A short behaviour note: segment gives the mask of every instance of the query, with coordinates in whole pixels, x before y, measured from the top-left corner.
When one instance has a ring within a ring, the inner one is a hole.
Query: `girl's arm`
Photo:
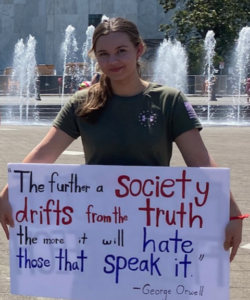
[[[63,151],[72,143],[74,139],[64,132],[56,127],[52,127],[48,133],[45,137],[26,157],[23,161],[23,163],[54,163]],[[14,221],[12,215],[12,210],[9,202],[8,195],[8,185],[6,185],[2,191],[0,195],[0,221],[3,228],[5,232],[7,238],[9,239],[9,233],[7,225],[14,226]]]
[[[219,167],[209,154],[205,146],[198,130],[199,129],[193,129],[186,132],[177,137],[175,141],[188,167]],[[232,247],[230,258],[230,262],[234,259],[242,239],[242,220],[233,220],[229,222],[226,228],[224,246],[225,250],[229,250],[230,247]],[[231,192],[230,193],[230,217],[240,216],[241,212]]]

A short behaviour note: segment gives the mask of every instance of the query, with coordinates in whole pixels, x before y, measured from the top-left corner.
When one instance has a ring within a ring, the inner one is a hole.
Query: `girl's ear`
[[[141,56],[142,56],[144,49],[143,45],[140,43],[137,48],[137,59],[138,61]]]

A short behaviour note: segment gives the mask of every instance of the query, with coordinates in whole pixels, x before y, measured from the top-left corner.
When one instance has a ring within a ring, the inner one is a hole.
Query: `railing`
[[[235,93],[235,89],[237,86],[233,81],[233,77],[230,75],[216,75],[217,79],[216,84],[216,95],[231,95]],[[39,76],[40,84],[40,94],[57,94],[61,93],[61,87],[58,82],[58,78],[63,76]],[[187,94],[194,95],[202,95],[206,93],[205,86],[205,75],[188,75],[187,79],[188,85],[187,90]],[[9,95],[13,94],[13,89],[16,90],[18,89],[18,82],[12,82],[10,76],[0,75],[0,95]],[[78,89],[78,84],[70,76],[66,76],[65,81],[64,94],[71,94]],[[150,81],[150,76],[142,77]],[[244,88],[242,83],[242,88],[241,93],[244,93]],[[90,78],[85,78],[85,80],[90,80]]]

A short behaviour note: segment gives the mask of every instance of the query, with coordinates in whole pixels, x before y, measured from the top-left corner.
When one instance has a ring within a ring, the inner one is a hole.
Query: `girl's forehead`
[[[126,33],[120,32],[112,32],[105,35],[100,36],[96,42],[96,51],[97,51],[104,47],[107,48],[116,48],[122,45],[127,45],[127,46],[131,43],[129,37]]]

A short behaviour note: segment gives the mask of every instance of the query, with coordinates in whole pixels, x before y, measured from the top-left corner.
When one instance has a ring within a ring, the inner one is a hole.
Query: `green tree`
[[[167,38],[175,38],[184,44],[187,48],[190,64],[189,73],[195,73],[200,70],[199,61],[204,53],[202,51],[202,46],[207,33],[209,30],[213,30],[215,34],[216,44],[216,51],[215,64],[222,60],[228,62],[232,50],[238,37],[239,32],[243,26],[247,26],[250,22],[250,0],[159,0],[159,2],[163,7],[165,13],[172,13],[172,17],[168,24],[164,24],[160,25],[160,31],[164,31]]]

